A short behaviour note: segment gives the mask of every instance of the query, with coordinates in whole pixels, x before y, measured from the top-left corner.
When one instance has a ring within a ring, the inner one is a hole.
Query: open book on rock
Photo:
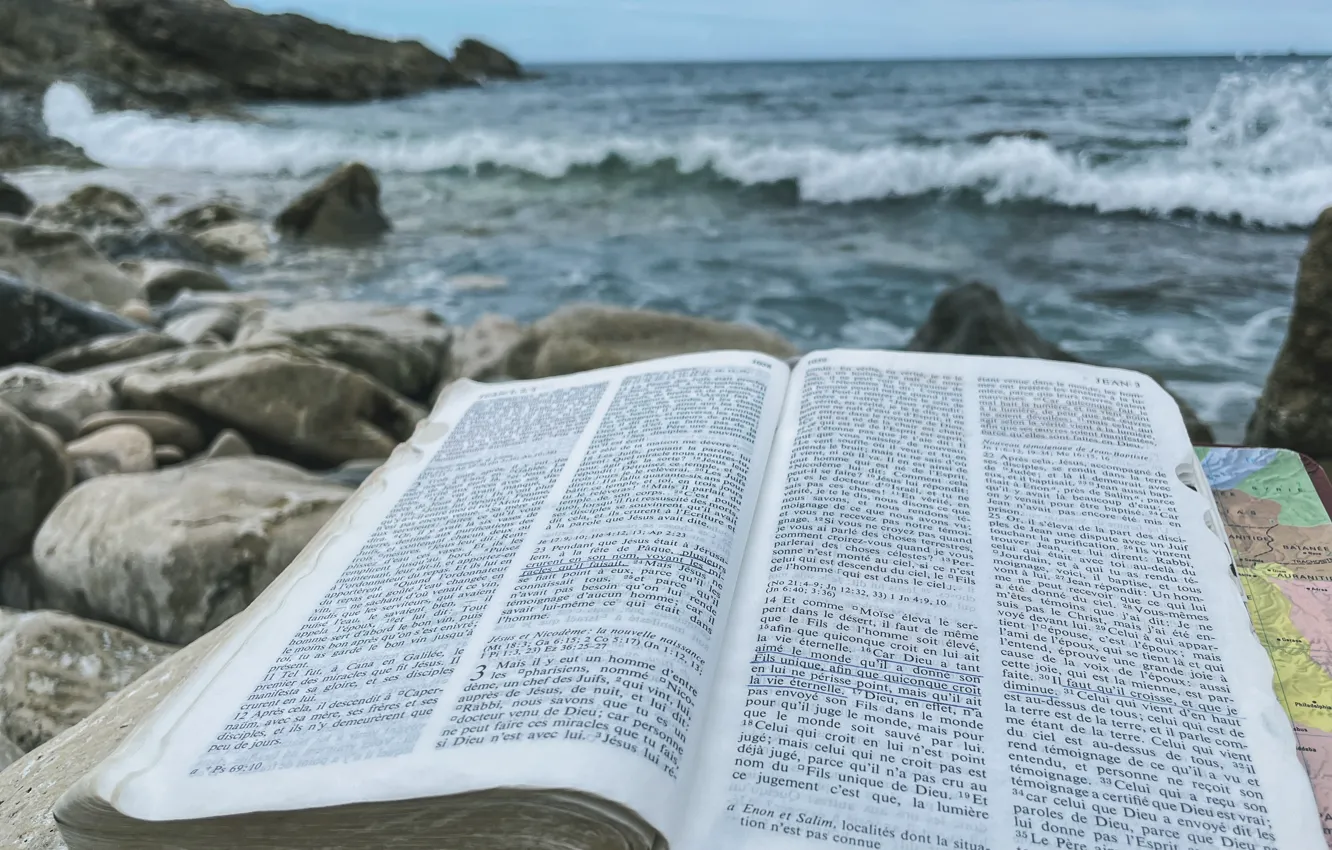
[[[234,634],[103,763],[62,798],[54,814],[70,848],[295,848],[801,850],[892,847],[1315,850],[1326,846],[1291,728],[1272,689],[1273,669],[1251,630],[1214,506],[1174,401],[1150,378],[1130,372],[1042,361],[833,350],[807,356],[794,368],[758,353],[730,352],[687,356],[533,382],[452,386],[431,417],[248,612]]]

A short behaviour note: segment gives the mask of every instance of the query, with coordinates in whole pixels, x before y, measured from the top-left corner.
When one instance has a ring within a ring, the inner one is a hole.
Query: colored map
[[[1324,832],[1332,848],[1332,521],[1298,454],[1289,451],[1215,448],[1199,450],[1199,456],[1225,522],[1254,627],[1274,664],[1276,692],[1293,723],[1300,755],[1310,775],[1323,820]]]

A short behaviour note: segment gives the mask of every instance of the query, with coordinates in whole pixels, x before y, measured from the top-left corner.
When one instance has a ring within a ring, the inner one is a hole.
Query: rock
[[[168,227],[183,234],[194,235],[217,226],[256,220],[253,216],[232,205],[221,202],[210,202],[186,210],[176,215],[168,221]]]
[[[0,177],[0,215],[12,216],[21,219],[26,217],[34,207],[34,203],[22,190]],[[0,761],[4,761],[2,755],[0,755]],[[4,742],[0,742],[1,748]]]
[[[1245,441],[1248,445],[1299,451],[1322,462],[1332,459],[1332,388],[1328,379],[1332,372],[1332,351],[1327,344],[1332,328],[1332,211],[1332,206],[1322,212],[1315,224],[1299,266],[1292,309],[1285,338],[1248,425]]]
[[[462,73],[474,79],[520,80],[526,77],[522,67],[507,54],[481,41],[468,38],[459,43],[454,51],[453,60],[454,67]]]
[[[1035,358],[1078,363],[1075,357],[1041,337],[1005,304],[995,289],[980,283],[970,283],[947,290],[938,297],[925,321],[916,332],[906,347],[907,351]]]
[[[938,297],[926,320],[908,343],[906,350],[939,353],[1037,358],[1068,362],[1082,362],[1053,343],[1042,338],[1005,304],[995,290],[983,284],[974,282],[948,289]],[[1173,394],[1191,438],[1197,444],[1209,444],[1215,439],[1210,428],[1187,403]]]
[[[491,381],[509,379],[505,372],[509,354],[524,338],[526,332],[524,327],[512,319],[495,314],[484,314],[472,325],[457,334],[452,344],[449,371],[440,388],[456,379],[463,378],[479,381]]]
[[[35,362],[58,351],[87,344],[97,338],[141,330],[140,326],[113,313],[86,305],[50,291],[26,284],[0,271],[0,366],[25,362]]]
[[[277,233],[288,239],[339,245],[357,244],[375,240],[390,230],[391,225],[380,209],[380,188],[374,173],[362,163],[352,163],[343,166],[317,186],[307,191],[280,213],[274,223]]]
[[[68,850],[50,814],[58,798],[105,759],[110,756],[141,719],[147,716],[170,694],[196,671],[201,661],[233,632],[246,615],[242,615],[175,653],[109,699],[88,718],[27,755],[0,774],[0,846],[37,850]]]
[[[141,50],[179,66],[194,69],[221,80],[237,96],[248,100],[303,100],[319,102],[358,101],[405,95],[468,82],[447,60],[415,41],[393,42],[355,35],[295,14],[264,15],[222,2],[201,3],[196,0],[99,0],[94,4],[111,28]]]
[[[209,255],[191,236],[160,231],[149,227],[130,230],[103,231],[95,235],[93,243],[95,248],[108,259],[116,262],[134,260],[157,260],[204,265],[209,262]]]
[[[143,357],[165,351],[181,348],[183,344],[177,339],[154,331],[143,330],[134,332],[99,337],[83,344],[59,350],[40,359],[38,365],[62,372],[72,372]]]
[[[250,311],[266,307],[270,304],[269,293],[257,292],[198,292],[187,290],[178,294],[170,303],[156,308],[155,313],[159,320],[164,323],[201,310],[217,307],[227,307],[242,315]]]
[[[744,325],[645,310],[635,310],[593,305],[578,305],[561,309],[530,326],[520,343],[509,351],[503,371],[516,379],[549,377],[679,354],[728,349],[760,351],[781,359],[797,356],[798,350],[784,339],[766,330]]]
[[[200,456],[204,459],[211,459],[227,457],[239,457],[250,456],[254,454],[253,450],[243,436],[237,431],[230,429],[226,429],[221,432],[210,446]]]
[[[7,40],[0,54],[0,171],[40,166],[51,166],[75,169],[95,167],[95,163],[77,146],[50,135],[43,117],[43,95],[46,88],[38,84],[14,85],[14,75],[7,73],[6,55],[16,41],[23,41],[22,37],[14,40]],[[6,19],[16,12],[22,16],[26,11],[17,7],[24,5],[47,9],[56,6],[55,2],[44,3],[40,0],[7,0],[0,4],[0,33],[8,34],[17,32]]]
[[[131,321],[144,325],[151,325],[155,318],[149,305],[138,298],[134,298],[121,305],[117,310],[118,314]]]
[[[122,192],[102,186],[90,185],[78,190],[59,203],[41,206],[32,212],[31,219],[35,223],[47,225],[55,229],[92,230],[102,228],[124,229],[140,225],[147,221],[147,214],[134,198]]]
[[[156,464],[159,468],[176,465],[183,462],[187,456],[185,451],[177,446],[165,445],[163,446],[157,446],[154,451],[154,457]]]
[[[450,367],[445,383],[461,378],[482,381],[487,381],[508,378],[504,371],[510,351],[523,340],[526,332],[524,326],[509,318],[495,314],[484,314],[472,325],[459,333],[454,340],[451,348]]]
[[[236,334],[240,321],[239,311],[225,306],[207,308],[184,315],[168,322],[163,329],[164,333],[188,345],[194,345],[213,337],[226,341],[232,340]]]
[[[85,370],[81,374],[107,381],[119,392],[125,378],[133,374],[154,374],[181,369],[199,369],[233,356],[234,352],[219,346],[189,346],[129,360],[124,360]]]
[[[384,459],[361,459],[347,462],[334,469],[320,475],[325,481],[354,489],[359,488],[366,479],[384,464]]]
[[[31,420],[49,426],[65,441],[79,436],[79,424],[90,416],[114,409],[119,405],[118,395],[108,382],[84,376],[66,374],[36,366],[12,366],[0,370],[0,400],[9,404]]]
[[[250,312],[235,335],[235,345],[242,346],[291,342],[320,356],[363,371],[390,388],[410,398],[425,399],[439,379],[449,353],[451,330],[435,313],[422,308],[360,302],[309,302],[295,306]]]
[[[5,561],[0,561],[0,608],[10,608],[18,610],[34,610],[44,606],[44,601],[36,575],[35,563],[28,552]]]
[[[266,458],[224,458],[183,465],[151,473],[97,478],[80,486],[61,502],[44,524],[34,544],[33,553],[42,587],[53,607],[129,627],[140,634],[171,643],[189,643],[245,608],[295,557],[352,492],[292,466]]]
[[[269,239],[262,226],[255,222],[243,221],[213,227],[199,232],[193,237],[211,261],[227,264],[243,264],[263,261],[269,257]]]
[[[150,370],[129,371],[119,384],[123,399],[137,407],[176,413],[189,420],[217,428],[230,427],[240,431],[261,453],[283,457],[313,468],[324,468],[358,458],[387,457],[398,443],[407,439],[426,412],[366,375],[291,347],[277,346],[269,349],[219,351],[214,357],[205,352],[191,352],[191,358],[176,358],[153,365]]]
[[[78,480],[83,481],[107,475],[148,472],[156,468],[153,439],[147,431],[134,425],[122,424],[104,428],[72,442],[66,448],[67,453],[74,465]]]
[[[73,484],[73,471],[58,435],[46,427],[32,422],[8,404],[0,401],[0,502],[0,562],[27,551],[29,543],[46,515]]]
[[[84,237],[74,232],[50,230],[27,223],[0,217],[0,272],[7,272],[31,284],[77,300],[94,302],[114,308],[135,296],[137,286],[113,264],[97,253]]]
[[[91,416],[82,421],[78,430],[78,436],[86,436],[107,428],[129,425],[142,429],[149,434],[153,444],[177,446],[190,454],[201,450],[205,444],[203,435],[194,424],[180,417],[156,411],[118,410]]]
[[[23,757],[24,751],[16,744],[3,735],[0,735],[0,772],[10,765]]]
[[[0,733],[25,750],[34,749],[87,717],[107,699],[174,652],[174,648],[153,642],[118,628],[53,611],[19,612],[0,608]]]

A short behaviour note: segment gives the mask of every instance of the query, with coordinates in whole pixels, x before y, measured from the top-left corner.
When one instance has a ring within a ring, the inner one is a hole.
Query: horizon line
[[[1094,53],[1078,55],[1056,54],[1023,54],[910,56],[715,58],[608,58],[588,59],[518,60],[528,67],[550,67],[612,65],[755,65],[909,63],[947,62],[954,63],[978,62],[1082,61],[1170,60],[1175,59],[1213,59],[1241,61],[1252,59],[1299,59],[1332,60],[1332,51],[1312,53],[1288,50],[1284,51],[1188,52],[1174,53]]]

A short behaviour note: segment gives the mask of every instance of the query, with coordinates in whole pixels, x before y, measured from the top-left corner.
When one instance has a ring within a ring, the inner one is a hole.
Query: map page
[[[1293,724],[1300,756],[1309,773],[1322,818],[1324,834],[1332,848],[1332,521],[1298,453],[1283,450],[1204,448],[1197,451],[1221,511],[1255,631],[1270,656],[1275,670],[1275,689]]]

